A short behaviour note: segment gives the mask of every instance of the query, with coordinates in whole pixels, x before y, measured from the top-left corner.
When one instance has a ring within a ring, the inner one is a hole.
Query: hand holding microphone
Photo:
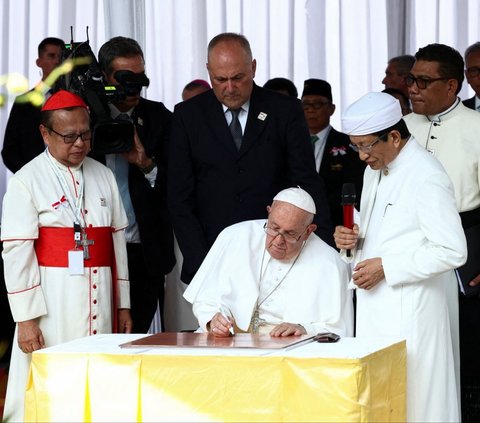
[[[346,253],[347,257],[351,257],[351,249],[355,247],[358,234],[358,226],[354,224],[354,207],[356,198],[355,187],[353,183],[344,183],[342,189],[341,204],[343,208],[343,226],[338,226],[335,230],[334,237],[337,248],[346,249]]]

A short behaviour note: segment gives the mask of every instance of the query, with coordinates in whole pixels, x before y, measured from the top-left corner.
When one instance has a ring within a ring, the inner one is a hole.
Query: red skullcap
[[[86,103],[77,95],[65,90],[59,90],[50,97],[46,101],[41,110],[43,111],[47,111],[63,109],[74,107],[82,107],[88,110]]]

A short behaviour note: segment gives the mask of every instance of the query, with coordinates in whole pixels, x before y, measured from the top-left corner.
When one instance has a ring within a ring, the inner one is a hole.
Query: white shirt
[[[246,133],[245,132],[246,124],[248,116],[250,100],[249,100],[241,106],[240,111],[238,118],[241,126],[242,128],[242,134]],[[229,109],[228,107],[223,104],[222,105],[224,112],[225,117],[228,125],[230,125],[231,122],[233,118],[232,114]]]
[[[314,147],[314,153],[316,165],[316,169],[318,173],[319,171],[323,157],[327,138],[331,129],[331,128],[330,124],[328,126],[316,134],[312,134],[312,135],[316,135],[319,139],[315,142]]]

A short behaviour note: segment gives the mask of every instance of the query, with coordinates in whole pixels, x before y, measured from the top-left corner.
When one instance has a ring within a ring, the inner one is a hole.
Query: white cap
[[[298,186],[296,187],[289,188],[281,191],[274,197],[273,201],[280,201],[284,202],[289,203],[301,209],[310,213],[315,214],[316,210],[315,204],[311,196],[304,190]]]
[[[402,118],[402,112],[400,104],[398,100],[389,94],[380,92],[372,92],[365,95],[349,106],[345,111],[342,117],[342,127],[344,132],[349,135],[356,136],[367,135],[376,133],[392,126],[399,122]]]

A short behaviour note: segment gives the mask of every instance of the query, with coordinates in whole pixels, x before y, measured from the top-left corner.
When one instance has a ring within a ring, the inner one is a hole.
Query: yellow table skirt
[[[331,358],[276,356],[213,356],[131,354],[131,350],[124,350],[125,354],[95,353],[63,353],[33,354],[29,380],[26,395],[25,421],[132,421],[252,421],[281,422],[285,421],[372,422],[405,421],[406,359],[405,342],[401,341],[361,358]]]

